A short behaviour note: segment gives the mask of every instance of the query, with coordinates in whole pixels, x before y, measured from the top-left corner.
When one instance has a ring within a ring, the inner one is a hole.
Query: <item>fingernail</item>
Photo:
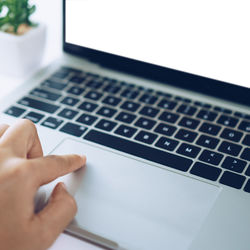
[[[66,185],[62,182],[60,184],[62,188],[64,188],[66,191],[67,189]]]

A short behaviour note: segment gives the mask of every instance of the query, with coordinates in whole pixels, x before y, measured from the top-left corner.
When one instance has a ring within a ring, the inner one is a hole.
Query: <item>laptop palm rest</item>
[[[87,155],[87,163],[86,168],[61,178],[42,188],[50,192],[58,181],[64,181],[72,194],[75,194],[78,206],[78,212],[70,228],[71,233],[81,236],[81,228],[83,233],[87,231],[94,235],[98,235],[102,242],[102,237],[110,240],[110,247],[116,248],[114,243],[112,246],[112,241],[118,243],[122,248],[129,249],[172,249],[170,250],[180,249],[184,250],[188,248],[198,231],[213,205],[220,191],[219,187],[205,183],[165,170],[156,167],[91,145],[68,139],[57,146],[52,154],[67,154],[74,153]],[[108,247],[109,241],[106,242]],[[79,226],[80,230],[76,230]],[[83,235],[83,239],[87,235]]]

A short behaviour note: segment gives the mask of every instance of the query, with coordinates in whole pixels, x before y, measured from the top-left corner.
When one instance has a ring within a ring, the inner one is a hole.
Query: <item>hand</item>
[[[57,184],[46,207],[36,215],[34,212],[34,198],[37,191],[40,186],[48,183],[59,177],[76,170],[85,165],[87,159],[83,156],[74,155],[62,156],[49,156],[43,157],[43,153],[36,129],[35,125],[31,122],[27,120],[21,120],[15,125],[11,127],[7,125],[0,125],[0,248],[6,250],[39,250],[47,249],[70,222],[76,214],[77,208],[74,198],[67,192],[63,183]]]

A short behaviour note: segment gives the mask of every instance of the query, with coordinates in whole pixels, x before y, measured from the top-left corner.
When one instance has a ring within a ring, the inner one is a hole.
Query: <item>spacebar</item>
[[[91,130],[85,135],[84,139],[117,150],[138,157],[172,168],[183,171],[187,171],[192,164],[192,160],[176,155],[166,152],[150,147],[125,139],[104,133],[95,130]]]

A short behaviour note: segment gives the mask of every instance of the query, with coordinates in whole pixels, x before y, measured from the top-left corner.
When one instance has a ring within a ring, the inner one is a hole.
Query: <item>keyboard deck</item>
[[[250,115],[241,113],[235,110],[231,110],[164,92],[157,91],[103,76],[66,67],[62,67],[46,80],[4,112],[10,116],[26,118],[37,124],[102,145],[181,171],[229,186],[250,193]]]

